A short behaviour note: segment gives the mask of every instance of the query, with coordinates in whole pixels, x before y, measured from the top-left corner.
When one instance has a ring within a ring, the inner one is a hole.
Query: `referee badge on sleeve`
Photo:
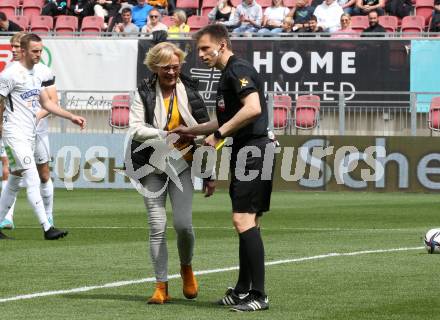
[[[244,78],[239,79],[240,83],[240,87],[242,88],[246,87],[249,83],[249,81],[246,77],[242,77]]]

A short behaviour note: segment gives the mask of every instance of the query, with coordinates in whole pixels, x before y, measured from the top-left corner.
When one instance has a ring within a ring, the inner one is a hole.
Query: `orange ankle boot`
[[[180,273],[183,280],[183,292],[184,296],[188,299],[193,299],[197,297],[198,293],[198,284],[196,279],[193,273],[191,265],[181,265],[181,268]]]
[[[168,293],[168,282],[156,282],[156,285],[155,290],[152,296],[148,301],[148,304],[163,304],[170,301],[171,298]]]

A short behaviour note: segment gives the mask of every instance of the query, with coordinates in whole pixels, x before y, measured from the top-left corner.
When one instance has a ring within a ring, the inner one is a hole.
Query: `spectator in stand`
[[[386,0],[384,10],[390,15],[396,16],[400,18],[402,18],[406,16],[409,16],[413,10],[413,4],[412,0]]]
[[[292,9],[289,14],[289,16],[293,18],[293,24],[294,22],[293,30],[291,31],[296,31],[299,29],[304,28],[304,24],[307,24],[310,19],[312,16],[315,9],[315,8],[309,5],[307,0],[297,0],[295,5]]]
[[[236,9],[232,3],[231,0],[219,0],[217,6],[212,9],[208,14],[208,16],[210,23],[222,23],[229,21],[233,15]]]
[[[339,38],[351,38],[355,35],[359,35],[356,31],[351,28],[351,17],[349,14],[345,13],[340,18],[341,29],[335,32],[332,36],[332,37]]]
[[[353,13],[353,10],[356,3],[356,0],[338,0],[337,2],[342,8],[344,12],[350,15]]]
[[[317,18],[318,24],[325,32],[329,32],[331,33],[336,31],[340,29],[340,17],[344,12],[340,5],[334,0],[324,0],[324,2],[315,9],[314,14]]]
[[[142,34],[143,33],[147,33],[149,34],[155,31],[163,30],[165,31],[169,30],[167,26],[161,22],[160,22],[162,17],[161,13],[157,8],[153,8],[149,13],[149,16],[147,24],[141,29]]]
[[[52,17],[60,15],[65,15],[67,11],[67,4],[66,0],[46,0],[41,12],[42,15],[52,16]]]
[[[294,24],[293,18],[290,16],[288,16],[284,18],[282,26],[282,32],[285,33],[291,33],[293,28]]]
[[[168,28],[169,38],[175,38],[181,36],[178,34],[182,33],[186,33],[190,32],[190,26],[186,24],[187,18],[185,11],[178,9],[176,9],[172,17],[173,25],[169,26]]]
[[[132,7],[132,22],[140,29],[147,23],[148,17],[149,12],[153,9],[153,7],[147,4],[145,0],[137,0],[137,5]]]
[[[299,29],[298,32],[303,33],[316,33],[323,32],[323,28],[318,25],[318,20],[316,16],[312,15],[310,19],[307,23],[305,23],[303,28]]]
[[[131,9],[125,7],[122,11],[122,22],[115,25],[113,29],[113,32],[118,33],[122,33],[125,35],[123,36],[130,34],[130,33],[135,35],[139,32],[139,28],[134,24],[131,22],[132,18],[132,16]]]
[[[271,6],[265,9],[262,24],[262,29],[259,30],[258,33],[280,33],[283,31],[282,26],[284,18],[288,16],[290,10],[285,6],[283,0],[272,0]]]
[[[71,3],[70,7],[70,11],[72,15],[77,16],[79,20],[79,24],[81,25],[82,19],[87,16],[93,16],[94,14],[93,5],[94,7],[94,0],[72,0]]]
[[[434,5],[434,11],[430,27],[430,32],[440,32],[440,0],[435,0]]]
[[[239,33],[248,32],[250,33],[259,31],[257,30],[261,27],[262,17],[263,19],[262,7],[254,0],[243,0],[241,4],[240,3],[231,18],[228,22],[222,23],[226,26],[235,26],[232,32]]]
[[[0,32],[17,32],[22,31],[22,28],[17,24],[12,21],[9,20],[4,12],[0,12]]]
[[[109,17],[115,17],[118,12],[121,6],[120,4],[120,0],[96,0],[93,8],[94,10],[94,15],[100,17],[101,17],[106,21],[108,21]],[[107,29],[107,25],[108,24],[104,23],[104,28]]]
[[[386,29],[378,23],[378,19],[379,15],[377,11],[373,10],[368,13],[369,27],[365,29],[362,33],[362,36],[374,37],[383,37],[386,35],[370,35],[367,33],[386,33]]]
[[[385,5],[384,0],[356,0],[356,5],[354,9],[353,10],[353,15],[368,15],[369,13],[370,12],[374,10],[381,16],[385,14],[384,7]]]

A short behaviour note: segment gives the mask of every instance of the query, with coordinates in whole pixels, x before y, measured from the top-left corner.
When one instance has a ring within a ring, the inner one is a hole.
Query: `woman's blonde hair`
[[[186,23],[187,21],[187,16],[184,10],[179,9],[174,11],[174,15],[177,16],[177,17],[181,23]]]
[[[181,49],[174,44],[169,42],[163,42],[156,45],[148,51],[145,58],[144,63],[152,72],[157,73],[159,67],[165,66],[169,64],[173,56],[173,55],[177,55],[179,59],[179,64],[182,64],[184,62],[185,54]]]

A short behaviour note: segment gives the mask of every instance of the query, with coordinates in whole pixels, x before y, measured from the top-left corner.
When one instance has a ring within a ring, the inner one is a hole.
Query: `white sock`
[[[15,199],[9,210],[6,215],[4,219],[6,219],[12,222],[13,222],[13,218],[15,206],[17,196],[18,192],[17,192],[15,196]],[[16,176],[17,179],[18,177],[18,191],[22,186],[23,188],[23,178],[19,176]]]
[[[4,190],[5,190],[7,183],[8,180],[2,180],[1,185],[1,192],[2,194]]]
[[[24,171],[22,174],[26,188],[28,201],[33,209],[35,214],[37,217],[44,230],[47,231],[51,226],[47,218],[42,198],[40,192],[40,181],[36,167],[34,167]]]
[[[15,205],[16,201],[16,196],[15,199],[12,205],[11,206],[11,207],[4,218],[5,219],[9,220],[9,221],[13,222],[13,218]],[[17,197],[17,194],[16,195]]]
[[[0,221],[3,221],[5,217],[12,207],[15,202],[16,196],[19,190],[19,183],[21,179],[19,176],[16,176],[12,174],[10,174],[8,180],[8,182],[4,190],[3,189],[1,194],[0,201]]]
[[[49,180],[45,183],[41,183],[40,188],[40,193],[42,197],[47,217],[49,219],[53,221],[53,202],[54,188],[52,180],[49,177]]]

